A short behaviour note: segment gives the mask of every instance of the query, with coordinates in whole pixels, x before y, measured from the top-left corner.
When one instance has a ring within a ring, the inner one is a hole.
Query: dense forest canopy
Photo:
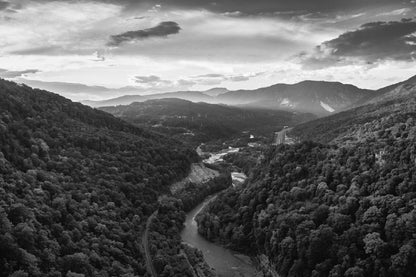
[[[272,148],[266,154],[262,164],[254,169],[252,177],[248,184],[240,189],[229,189],[210,204],[209,208],[197,218],[200,232],[209,239],[223,243],[234,249],[251,253],[265,254],[281,276],[344,276],[349,277],[378,276],[415,276],[416,269],[416,147],[415,98],[406,97],[360,108],[312,122],[308,129],[308,123],[298,127],[292,132],[306,138],[333,143],[329,146],[313,142],[304,142],[291,146],[283,145]]]
[[[157,198],[162,193],[166,193],[170,184],[186,175],[192,162],[197,160],[196,154],[177,141],[135,127],[106,113],[70,101],[55,94],[0,80],[0,276],[84,276],[142,276],[147,275],[141,249],[141,236],[146,219],[157,207]]]

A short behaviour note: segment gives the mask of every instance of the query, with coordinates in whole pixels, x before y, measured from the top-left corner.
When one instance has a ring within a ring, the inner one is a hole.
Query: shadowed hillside
[[[160,193],[168,192],[170,183],[187,175],[191,162],[196,160],[196,154],[176,141],[132,126],[106,113],[70,101],[55,94],[0,80],[0,202],[0,276],[62,276],[73,276],[77,273],[87,276],[145,276],[146,271],[141,249],[141,235],[147,218],[157,207],[156,202]]]

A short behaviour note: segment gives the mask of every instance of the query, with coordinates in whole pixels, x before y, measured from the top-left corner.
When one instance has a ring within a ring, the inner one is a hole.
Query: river
[[[216,198],[216,195],[209,197],[186,215],[185,227],[181,233],[181,237],[184,242],[202,251],[205,259],[210,267],[214,268],[219,277],[250,277],[261,276],[252,263],[249,257],[239,254],[208,241],[198,233],[195,217],[208,203]]]

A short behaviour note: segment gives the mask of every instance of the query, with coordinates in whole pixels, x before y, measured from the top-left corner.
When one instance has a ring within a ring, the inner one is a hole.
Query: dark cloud
[[[5,69],[0,69],[0,77],[5,78],[13,78],[20,77],[24,76],[28,74],[34,74],[40,72],[39,70],[35,69],[31,69],[20,71],[12,71]]]
[[[349,60],[360,60],[366,63],[371,64],[383,60],[395,60],[410,61],[416,59],[416,21],[413,19],[402,19],[401,21],[379,22],[368,23],[363,25],[358,29],[354,31],[347,32],[332,40],[325,42],[316,48],[314,52],[310,53],[303,53],[299,56],[306,67],[321,67],[348,63]]]
[[[246,14],[269,14],[279,12],[296,12],[301,11],[306,13],[313,12],[323,12],[338,11],[353,10],[384,5],[394,3],[411,2],[409,1],[383,0],[347,0],[273,0],[258,0],[254,1],[250,0],[242,0],[238,1],[232,0],[213,1],[199,0],[173,0],[168,2],[168,4],[179,6],[186,8],[203,8],[217,12],[233,12],[237,11]]]
[[[162,22],[156,26],[151,28],[141,30],[133,31],[126,32],[118,35],[114,35],[110,37],[110,40],[107,45],[110,46],[118,46],[123,43],[126,42],[139,40],[146,39],[154,37],[167,37],[168,35],[177,34],[181,29],[178,23],[171,21],[165,21],[167,22]]]
[[[2,1],[0,0],[0,11],[3,10],[4,10],[10,6],[10,3],[5,1]]]
[[[135,76],[134,79],[135,82],[141,84],[148,84],[166,82],[170,82],[166,80],[162,80],[160,77],[153,75],[149,75],[151,76]]]
[[[125,6],[127,10],[131,10],[132,7],[139,6],[143,8],[150,9],[155,6],[160,5],[164,8],[199,9],[204,9],[221,13],[229,13],[234,16],[236,12],[242,15],[264,14],[297,13],[334,12],[346,12],[354,10],[360,10],[374,8],[396,6],[411,6],[415,4],[413,0],[255,0],[224,0],[218,1],[196,0],[167,0],[163,1],[149,0],[94,0],[98,2],[109,3]],[[45,2],[56,1],[58,0],[32,0],[30,1]],[[87,2],[93,0],[78,0]],[[68,0],[59,0],[62,1],[73,2]]]

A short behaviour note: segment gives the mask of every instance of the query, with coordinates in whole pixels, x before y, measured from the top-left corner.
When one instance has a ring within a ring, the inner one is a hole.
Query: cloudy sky
[[[136,87],[138,92],[144,93],[179,90],[201,90],[216,87],[226,87],[230,89],[255,88],[280,83],[293,83],[307,79],[345,82],[366,88],[378,88],[416,75],[416,0],[221,0],[211,2],[206,0],[162,0],[158,1],[142,0],[0,0],[0,77],[18,81],[56,82],[113,88]],[[64,95],[75,100],[108,98],[115,95],[96,92],[89,94],[73,94]]]

